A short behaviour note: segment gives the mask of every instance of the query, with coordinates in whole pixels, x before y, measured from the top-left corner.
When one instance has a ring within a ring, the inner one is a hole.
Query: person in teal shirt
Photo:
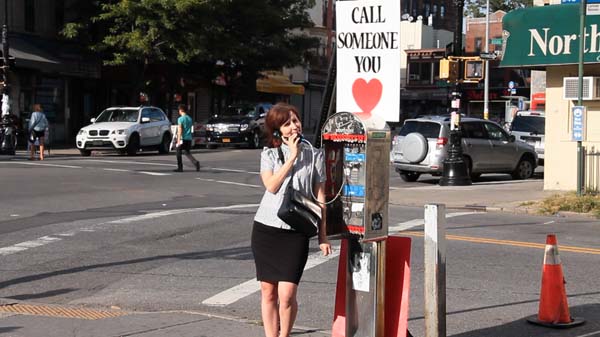
[[[194,158],[190,151],[192,144],[192,130],[193,122],[191,117],[187,113],[187,107],[181,103],[178,107],[179,114],[180,116],[177,121],[178,127],[176,142],[177,146],[176,148],[177,162],[177,169],[173,170],[176,172],[183,172],[182,152],[184,151],[187,158],[192,162],[196,169],[196,171],[200,171],[200,166],[199,161]]]

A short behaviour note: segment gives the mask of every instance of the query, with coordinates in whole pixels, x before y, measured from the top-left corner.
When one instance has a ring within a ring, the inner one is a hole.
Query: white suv
[[[535,150],[538,155],[540,165],[544,165],[545,151],[545,115],[543,112],[533,111],[518,111],[511,123],[510,128],[510,133],[516,137],[516,139],[527,143],[535,147]]]
[[[76,139],[76,144],[82,156],[89,156],[92,150],[115,150],[123,154],[134,155],[141,149],[156,149],[162,154],[169,153],[171,139],[170,122],[162,110],[156,107],[148,106],[138,107],[112,107],[105,110],[95,118],[91,119],[92,124],[82,128],[78,133]]]

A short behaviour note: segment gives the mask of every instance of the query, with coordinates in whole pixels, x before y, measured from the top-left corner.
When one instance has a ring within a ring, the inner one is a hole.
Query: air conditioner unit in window
[[[582,78],[583,85],[582,96],[582,100],[600,100],[600,77],[587,76]],[[579,77],[564,77],[563,80],[563,98],[566,100],[578,100]]]

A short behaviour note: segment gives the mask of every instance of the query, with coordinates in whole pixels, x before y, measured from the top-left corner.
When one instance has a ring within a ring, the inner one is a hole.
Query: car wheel
[[[463,160],[465,163],[467,174],[470,178],[472,180],[478,180],[481,175],[481,173],[472,173],[472,163],[470,158],[466,156],[463,156]]]
[[[139,149],[140,144],[139,135],[134,133],[130,137],[129,142],[127,146],[127,155],[132,156],[136,155]]]
[[[521,158],[516,168],[513,172],[512,175],[513,179],[517,179],[521,180],[530,178],[533,175],[534,171],[534,164],[532,160],[528,158]]]
[[[414,132],[407,135],[402,142],[401,149],[404,158],[411,163],[418,163],[422,161],[426,156],[428,152],[428,143],[426,138],[422,134]]]
[[[405,171],[403,170],[399,172],[399,174],[402,180],[406,182],[413,182],[417,181],[421,174],[422,173],[410,171]]]
[[[163,136],[161,144],[160,143],[159,148],[158,150],[160,154],[168,154],[170,150],[171,138],[169,134],[170,133],[165,133]]]
[[[256,129],[253,133],[252,138],[251,148],[257,149],[260,147],[261,143],[261,136],[259,131],[257,130]]]
[[[81,149],[80,152],[81,156],[85,157],[89,157],[91,154],[91,150],[89,150]]]

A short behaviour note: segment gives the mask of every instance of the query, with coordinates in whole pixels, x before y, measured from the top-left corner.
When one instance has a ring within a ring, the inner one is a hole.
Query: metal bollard
[[[425,222],[424,233],[424,248],[425,284],[424,288],[425,308],[425,337],[446,337],[446,271],[445,273],[446,257],[445,230],[446,225],[444,204],[425,204],[424,218]]]

